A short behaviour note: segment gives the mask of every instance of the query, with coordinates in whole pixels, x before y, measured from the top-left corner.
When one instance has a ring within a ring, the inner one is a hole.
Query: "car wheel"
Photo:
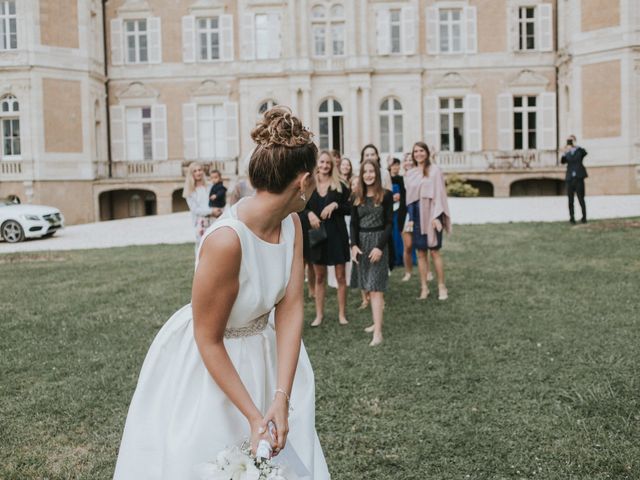
[[[23,241],[25,237],[23,229],[19,223],[13,220],[9,220],[2,224],[0,230],[1,234],[4,240],[9,243],[15,243]]]

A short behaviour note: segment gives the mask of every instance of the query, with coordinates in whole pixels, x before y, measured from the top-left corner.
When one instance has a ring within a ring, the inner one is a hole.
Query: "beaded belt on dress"
[[[265,330],[268,324],[269,312],[253,320],[245,326],[237,328],[229,328],[225,329],[224,336],[226,338],[238,338],[247,337],[259,334]]]

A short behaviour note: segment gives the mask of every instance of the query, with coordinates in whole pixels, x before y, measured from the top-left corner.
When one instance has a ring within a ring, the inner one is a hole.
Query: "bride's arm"
[[[304,312],[304,296],[303,292],[304,280],[304,268],[302,252],[302,231],[298,215],[293,215],[295,230],[294,254],[290,278],[284,297],[276,307],[275,320],[277,351],[277,384],[278,392],[274,392],[274,403],[265,417],[266,421],[273,420],[277,430],[277,447],[280,451],[285,446],[288,429],[288,401],[291,391],[300,351]]]
[[[247,419],[251,427],[252,447],[255,448],[259,435],[264,429],[263,416],[255,405],[230,359],[223,342],[225,328],[239,289],[239,274],[242,254],[240,241],[236,233],[231,228],[220,228],[205,239],[201,248],[198,267],[194,276],[192,292],[192,303],[194,334],[195,340],[204,363],[210,374],[222,391]]]

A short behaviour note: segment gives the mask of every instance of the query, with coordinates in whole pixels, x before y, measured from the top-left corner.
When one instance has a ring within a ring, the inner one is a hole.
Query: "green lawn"
[[[360,296],[352,291],[349,300],[350,326],[338,327],[334,294],[329,301],[326,323],[318,329],[306,329],[304,339],[315,369],[317,389],[317,427],[334,480],[389,479],[640,479],[640,221],[612,221],[572,227],[567,224],[520,224],[456,227],[444,249],[450,298],[447,302],[414,300],[419,290],[418,282],[400,283],[401,271],[394,271],[387,301],[384,345],[372,350],[362,329],[369,321],[369,313],[356,310]],[[124,248],[63,253],[0,256],[0,479],[111,479],[125,416],[143,358],[155,334],[172,312],[190,300],[193,245]],[[307,320],[312,318],[313,304],[307,304]]]

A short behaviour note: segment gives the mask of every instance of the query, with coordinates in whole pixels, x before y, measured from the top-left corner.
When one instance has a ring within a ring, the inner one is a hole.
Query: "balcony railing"
[[[163,161],[116,161],[111,163],[111,178],[123,179],[158,178],[183,178],[186,174],[190,161],[176,160],[167,160]],[[228,160],[212,161],[204,161],[200,162],[204,167],[206,172],[215,169],[219,170],[223,176],[235,176],[237,173],[238,163],[236,158]],[[95,173],[97,178],[109,178],[109,166],[108,162],[95,162]]]
[[[19,180],[23,180],[25,172],[24,169],[24,165],[22,160],[0,160],[0,180],[4,181]]]
[[[547,168],[553,168],[558,166],[557,153],[552,150],[522,150],[518,151],[452,152],[438,152],[435,156],[435,162],[445,171],[480,171],[503,170],[523,170]]]

